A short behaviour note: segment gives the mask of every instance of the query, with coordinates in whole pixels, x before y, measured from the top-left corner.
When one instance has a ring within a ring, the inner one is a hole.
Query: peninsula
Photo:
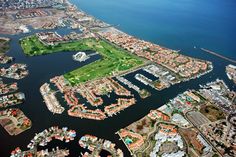
[[[1,37],[0,38],[0,64],[4,64],[9,63],[12,61],[13,61],[13,57],[10,57],[6,55],[7,52],[10,48],[10,40],[9,38]]]
[[[38,148],[40,145],[41,147],[45,146],[54,139],[67,142],[73,141],[76,135],[76,134],[75,130],[68,130],[68,128],[66,127],[60,128],[56,126],[54,126],[47,129],[35,135],[34,137],[28,145],[29,150],[25,151],[23,151],[18,147],[13,150],[10,157],[14,157],[33,156],[37,157],[46,156],[52,156],[59,157],[57,156],[64,157],[69,155],[69,150],[65,149],[60,149],[59,147],[55,148],[52,149],[52,151],[48,151],[48,149],[42,150],[39,151]]]
[[[3,126],[6,131],[11,135],[17,135],[21,133],[26,130],[30,129],[32,124],[31,120],[27,117],[24,114],[20,109],[14,108],[10,108],[12,109],[8,109],[1,111],[0,112],[0,122],[1,126]]]
[[[198,59],[183,55],[177,51],[160,46],[137,38],[129,35],[104,22],[93,17],[78,9],[73,5],[68,2],[64,5],[64,12],[68,18],[75,22],[81,32],[72,32],[65,35],[61,35],[56,32],[40,32],[30,36],[22,38],[20,41],[21,46],[25,54],[29,56],[45,55],[53,53],[66,51],[73,52],[81,52],[91,51],[100,55],[102,58],[69,72],[51,79],[50,82],[56,85],[59,91],[50,91],[50,84],[45,84],[39,89],[42,95],[48,108],[51,112],[61,114],[64,110],[66,105],[70,106],[68,113],[71,116],[99,120],[103,120],[108,116],[112,116],[129,107],[135,104],[136,100],[130,90],[123,87],[123,83],[130,86],[129,88],[134,89],[142,98],[146,98],[151,95],[148,90],[142,89],[128,80],[124,78],[127,74],[134,73],[141,69],[154,76],[156,80],[152,80],[146,76],[140,74],[136,74],[136,79],[148,86],[160,91],[177,83],[197,78],[211,71],[213,67],[211,62]],[[113,90],[117,96],[122,96],[126,93],[127,98],[118,98],[116,102],[109,105],[105,106],[102,96],[108,96]],[[75,95],[78,93],[87,100],[88,104],[79,103],[79,98]],[[60,104],[57,98],[61,93],[67,104]],[[88,109],[88,105],[97,107],[103,105],[104,111],[100,109]],[[48,86],[46,90],[46,85]]]

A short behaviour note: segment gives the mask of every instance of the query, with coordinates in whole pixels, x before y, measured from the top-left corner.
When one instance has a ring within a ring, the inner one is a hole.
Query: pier
[[[216,56],[228,61],[233,63],[236,64],[236,60],[228,58],[215,52],[202,48],[201,49],[201,50],[208,53]]]

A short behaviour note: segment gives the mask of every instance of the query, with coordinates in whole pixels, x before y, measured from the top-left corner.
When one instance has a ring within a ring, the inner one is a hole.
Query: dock
[[[233,63],[236,64],[236,60],[228,58],[215,52],[209,50],[204,48],[201,48],[201,50],[208,53],[216,56],[223,59]]]

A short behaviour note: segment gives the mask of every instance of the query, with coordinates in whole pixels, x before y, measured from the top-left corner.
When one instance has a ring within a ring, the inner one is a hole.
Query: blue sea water
[[[54,76],[63,74],[74,69],[97,60],[100,56],[95,56],[89,60],[82,64],[73,61],[71,56],[77,52],[65,52],[42,56],[32,57],[25,56],[19,44],[19,39],[21,38],[40,31],[41,30],[34,30],[28,34],[24,34],[12,36],[4,35],[11,38],[11,49],[7,54],[15,58],[15,62],[27,64],[31,74],[24,79],[17,81],[19,85],[20,91],[26,93],[26,103],[17,106],[32,120],[33,124],[32,128],[17,136],[9,136],[4,129],[0,126],[0,142],[0,154],[1,157],[7,157],[13,149],[19,146],[25,151],[27,145],[34,135],[51,126],[56,125],[61,127],[66,126],[77,131],[77,139],[69,144],[57,141],[52,142],[46,147],[50,150],[54,147],[66,148],[70,149],[71,156],[75,157],[85,150],[78,146],[78,138],[85,134],[91,134],[114,142],[125,152],[125,157],[129,157],[130,155],[124,144],[119,139],[115,132],[141,118],[148,113],[151,109],[155,109],[166,103],[178,94],[190,89],[198,89],[200,84],[204,84],[217,78],[223,79],[232,91],[236,88],[233,84],[227,77],[225,73],[225,65],[230,63],[203,52],[198,48],[203,47],[218,52],[228,57],[236,59],[235,37],[236,13],[236,0],[127,0],[72,0],[70,1],[88,13],[106,22],[114,25],[123,31],[142,39],[146,40],[174,49],[181,49],[181,53],[209,60],[213,62],[214,68],[212,72],[197,79],[175,85],[162,91],[156,91],[150,87],[143,86],[142,84],[134,79],[135,72],[124,76],[140,87],[145,88],[151,92],[152,96],[142,101],[135,92],[134,94],[137,99],[137,104],[123,111],[118,115],[107,119],[103,121],[95,121],[70,117],[65,112],[61,115],[53,115],[48,110],[39,91],[40,86]],[[68,34],[71,30],[63,28],[54,30],[62,34]],[[108,98],[105,99],[106,104],[111,104],[114,100],[112,95],[112,99]],[[12,82],[13,80],[7,79],[3,81]],[[196,45],[197,49],[192,48]]]
[[[182,50],[186,54],[197,56],[199,55],[194,53],[193,47],[201,48],[202,47],[224,55],[230,58],[236,59],[236,45],[235,47],[236,39],[235,40],[236,32],[236,0],[70,0],[81,9],[98,18],[108,23],[116,25],[120,29],[130,34],[149,41],[174,49]]]

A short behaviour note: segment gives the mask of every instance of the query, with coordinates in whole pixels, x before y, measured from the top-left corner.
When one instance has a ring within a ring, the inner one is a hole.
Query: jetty
[[[228,58],[224,56],[210,50],[203,48],[201,48],[201,50],[208,53],[216,56],[228,61],[233,63],[236,64],[236,60]]]

